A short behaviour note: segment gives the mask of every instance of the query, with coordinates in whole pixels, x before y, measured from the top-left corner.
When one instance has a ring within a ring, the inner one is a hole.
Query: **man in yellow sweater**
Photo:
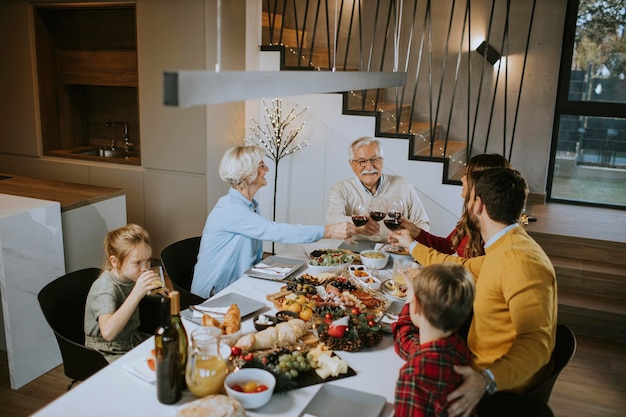
[[[498,391],[522,392],[536,385],[551,370],[550,356],[555,344],[557,317],[557,291],[555,271],[546,254],[517,222],[522,212],[528,192],[526,181],[519,172],[506,168],[495,168],[477,174],[468,209],[472,220],[478,228],[485,243],[485,256],[467,259],[443,254],[414,241],[407,229],[390,233],[390,241],[394,240],[409,249],[413,257],[422,265],[447,262],[461,263],[471,271],[476,281],[476,292],[473,317],[468,336],[468,344],[473,356],[473,367],[460,367],[455,370],[464,376],[464,383],[447,397],[450,403],[449,416],[467,415],[474,409],[484,394],[492,394]]]

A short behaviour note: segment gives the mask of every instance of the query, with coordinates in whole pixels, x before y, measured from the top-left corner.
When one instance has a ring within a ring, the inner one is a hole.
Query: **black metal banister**
[[[515,23],[521,20],[520,10],[531,10],[522,3],[514,3],[509,0],[492,0],[488,4],[456,0],[439,2],[413,0],[410,5],[403,0],[353,0],[351,4],[347,1],[309,0],[265,0],[263,6],[268,15],[264,32],[264,45],[280,45],[285,67],[313,70],[403,71],[408,73],[406,85],[389,90],[353,91],[344,101],[345,110],[355,114],[360,113],[377,116],[375,135],[419,139],[419,146],[411,145],[411,158],[451,159],[456,151],[461,164],[469,159],[474,151],[493,149],[494,137],[499,139],[504,156],[511,159],[530,44],[530,39],[537,1],[533,1],[527,33],[509,35],[509,20],[515,11]],[[477,29],[471,25],[485,21],[485,41],[490,45],[500,45],[501,60],[491,73],[492,65],[485,55],[478,61],[472,45],[472,35]],[[521,76],[509,66],[509,45],[526,35]],[[520,78],[515,106],[510,103],[514,78]],[[393,42],[393,58],[389,47]],[[467,100],[459,101],[461,96],[467,96]],[[462,70],[467,64],[467,76]],[[467,113],[457,117],[454,113]]]

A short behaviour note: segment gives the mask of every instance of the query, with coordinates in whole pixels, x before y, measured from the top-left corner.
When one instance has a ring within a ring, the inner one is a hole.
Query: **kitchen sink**
[[[108,158],[123,158],[127,156],[125,150],[115,150],[104,148],[96,148],[92,149],[84,150],[72,152],[73,154],[90,156],[94,156]]]

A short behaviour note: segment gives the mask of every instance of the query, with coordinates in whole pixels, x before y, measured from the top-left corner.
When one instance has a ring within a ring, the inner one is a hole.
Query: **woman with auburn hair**
[[[480,172],[488,169],[502,167],[511,168],[510,163],[502,156],[498,154],[479,154],[471,158],[466,168],[465,173],[462,178],[462,188],[461,197],[464,198],[463,212],[454,230],[446,237],[435,236],[428,232],[416,227],[408,222],[403,222],[402,226],[410,231],[413,238],[423,245],[433,248],[440,252],[448,254],[452,254],[456,252],[459,256],[467,258],[484,255],[484,243],[479,232],[471,222],[467,211],[467,207],[470,191],[473,186],[472,174],[475,172]]]

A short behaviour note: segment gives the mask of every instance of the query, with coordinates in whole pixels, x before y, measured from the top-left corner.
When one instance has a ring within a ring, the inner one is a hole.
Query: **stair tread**
[[[626,315],[626,302],[608,297],[604,297],[570,291],[558,290],[558,301],[559,305],[564,305],[591,310],[622,315]]]
[[[466,147],[466,143],[457,141],[448,140],[447,144],[446,146],[445,141],[439,140],[435,140],[433,148],[433,156],[441,157],[444,147],[445,146],[446,152],[446,156],[453,155],[461,151],[464,151]],[[422,147],[414,154],[417,156],[430,156],[430,147],[426,146],[427,147]]]
[[[626,283],[626,269],[623,265],[580,259],[570,258],[565,256],[549,255],[549,257],[555,267],[566,268],[582,272],[588,271],[594,273],[624,277]]]

